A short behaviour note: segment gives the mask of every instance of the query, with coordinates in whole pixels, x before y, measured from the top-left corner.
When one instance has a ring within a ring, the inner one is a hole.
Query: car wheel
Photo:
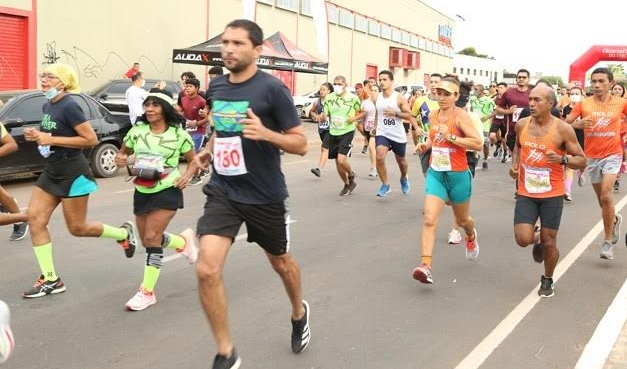
[[[116,175],[118,168],[115,162],[115,157],[118,152],[118,148],[114,145],[109,143],[103,143],[95,148],[91,157],[91,167],[96,177],[105,178],[112,177]]]

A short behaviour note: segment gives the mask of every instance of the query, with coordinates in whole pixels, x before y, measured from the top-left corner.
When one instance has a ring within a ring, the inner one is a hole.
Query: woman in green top
[[[154,291],[163,261],[163,248],[172,248],[183,255],[192,263],[196,261],[198,252],[195,243],[195,234],[190,228],[177,235],[165,232],[166,228],[178,209],[183,207],[183,197],[182,190],[196,171],[196,166],[192,164],[195,156],[194,148],[191,137],[182,127],[186,120],[173,107],[172,95],[166,90],[152,89],[143,103],[145,114],[138,119],[137,124],[125,136],[123,145],[116,157],[117,166],[126,166],[128,155],[135,154],[135,161],[130,173],[135,176],[134,211],[137,227],[142,243],[146,249],[146,258],[143,281],[137,293],[125,305],[130,310],[142,310],[156,303]],[[182,176],[178,169],[179,158],[182,153],[189,164],[186,171]]]

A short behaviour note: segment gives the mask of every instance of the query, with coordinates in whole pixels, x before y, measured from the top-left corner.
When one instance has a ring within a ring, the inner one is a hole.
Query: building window
[[[359,15],[355,15],[355,24],[354,26],[355,30],[360,31],[366,33],[368,32],[368,20],[364,17]]]
[[[381,24],[381,37],[389,40],[392,36],[392,32],[390,27],[389,26],[385,24]]]
[[[375,20],[370,19],[368,22],[369,22],[369,33],[370,35],[374,35],[378,37],[380,36],[382,37],[383,36],[382,34],[381,25]]]
[[[396,28],[392,28],[392,41],[394,41],[400,43],[401,43],[401,38],[402,38],[400,30]]]
[[[327,8],[328,22],[330,23],[337,24],[339,19],[339,13],[338,8],[330,4],[327,4]]]
[[[301,3],[301,14],[310,16],[312,15],[311,10],[311,0],[302,0]]]
[[[466,74],[469,75],[470,75],[470,69],[468,68],[466,68]]]
[[[344,9],[340,9],[342,10],[339,10],[339,25],[342,26],[353,29],[353,16],[352,12],[349,11]]]
[[[266,4],[270,5],[274,5],[274,0],[257,0],[257,2]]]
[[[457,68],[455,67],[453,67],[453,73],[455,74],[457,72]]]
[[[483,70],[480,70],[480,76],[483,76]]]
[[[419,38],[418,41],[418,48],[422,50],[426,50],[425,39]]]
[[[299,1],[297,0],[276,0],[276,6],[279,8],[296,12],[298,11]]]
[[[410,45],[415,48],[418,48],[418,37],[416,35],[412,34],[410,36]]]
[[[477,70],[475,69],[473,69],[473,75],[476,76],[477,74]]]
[[[402,44],[406,45],[410,45],[410,34],[407,32],[402,32],[402,36],[401,40]]]

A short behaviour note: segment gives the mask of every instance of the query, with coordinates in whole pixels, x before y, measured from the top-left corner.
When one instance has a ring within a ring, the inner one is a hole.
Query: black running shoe
[[[309,325],[310,309],[308,303],[303,299],[303,304],[305,311],[304,317],[297,321],[292,320],[291,348],[294,353],[300,353],[306,349],[310,341],[310,330]]]
[[[135,228],[134,224],[130,221],[126,221],[119,227],[127,230],[127,238],[116,241],[123,247],[124,251],[127,258],[131,258],[134,254],[137,244],[137,239],[135,233]]]
[[[554,286],[553,279],[551,278],[546,278],[543,274],[541,277],[541,283],[540,287],[538,291],[538,295],[541,297],[552,297],[554,294]]]
[[[27,222],[23,222],[21,223],[17,223],[13,225],[13,231],[10,237],[9,238],[10,241],[18,241],[23,239],[26,237],[29,227]]]
[[[230,357],[226,358],[228,357],[219,354],[215,356],[213,364],[211,369],[236,369],[240,368],[241,360],[237,354],[234,347]]]
[[[45,281],[42,274],[36,281],[34,285],[30,290],[23,292],[23,297],[28,298],[35,298],[40,297],[51,294],[55,294],[65,292],[66,288],[62,281],[58,278],[54,281]]]
[[[339,196],[346,196],[350,194],[351,192],[349,185],[344,184],[343,189],[339,192]]]
[[[321,170],[318,168],[312,168],[310,171],[317,177],[321,177]]]
[[[543,250],[543,246],[542,243],[538,242],[533,245],[532,253],[533,259],[536,263],[542,263],[544,260]]]

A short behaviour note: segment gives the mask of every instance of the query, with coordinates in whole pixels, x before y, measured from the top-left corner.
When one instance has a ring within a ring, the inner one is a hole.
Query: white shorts
[[[619,173],[621,167],[622,161],[622,154],[615,154],[604,158],[595,159],[591,158],[587,158],[587,164],[586,171],[590,179],[591,183],[602,183],[603,175],[608,174],[615,175]]]

